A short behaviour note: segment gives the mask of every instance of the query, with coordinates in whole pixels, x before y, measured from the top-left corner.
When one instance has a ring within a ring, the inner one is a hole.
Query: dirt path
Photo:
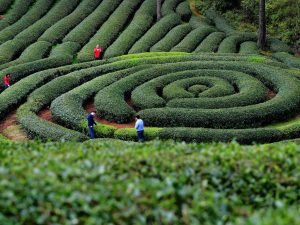
[[[135,124],[135,123],[133,120],[131,123],[125,124],[120,124],[111,122],[100,118],[96,117],[96,121],[100,122],[99,123],[108,125],[118,128],[118,129],[123,128],[133,128]],[[85,106],[84,105],[85,111],[89,113],[95,111],[96,113],[96,111],[93,101],[91,100],[90,102],[89,100]],[[128,101],[129,105],[133,105],[132,104],[131,100]]]
[[[20,125],[18,125],[16,115],[16,111],[13,111],[5,118],[1,121],[0,122],[0,133],[2,134],[9,139],[13,141],[25,141],[29,140],[29,138],[25,132],[22,129]]]
[[[50,122],[53,122],[52,115],[52,114],[48,107],[47,107],[43,109],[38,113],[38,115],[39,117]]]

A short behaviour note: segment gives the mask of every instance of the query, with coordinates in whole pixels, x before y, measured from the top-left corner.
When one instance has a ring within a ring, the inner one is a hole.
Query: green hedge
[[[167,224],[231,224],[268,225],[279,224],[283,225],[298,224],[299,218],[299,162],[299,147],[293,143],[264,146],[241,146],[235,143],[225,144],[191,144],[155,141],[144,144],[127,143],[105,140],[87,142],[83,144],[73,143],[13,143],[0,146],[1,158],[0,189],[1,193],[0,204],[1,211],[0,223],[5,225],[38,224],[53,224],[57,223],[72,224],[76,221],[80,224],[111,224]]]
[[[164,0],[163,4],[162,5],[162,10],[161,8],[162,15],[163,17],[169,14],[171,14],[175,13],[175,11],[177,7],[180,3],[184,1],[185,0]]]
[[[48,54],[49,53],[52,46],[52,44],[48,42],[42,41],[38,41],[26,48],[19,58],[11,62],[0,65],[0,69],[3,69],[20,64],[31,62],[45,58]]]
[[[189,23],[193,29],[195,29],[201,27],[205,27],[210,26],[212,25],[210,20],[203,16],[202,17],[200,16],[192,16],[189,22]]]
[[[3,43],[9,40],[14,38],[17,34],[24,30],[28,27],[33,24],[42,17],[45,13],[49,11],[49,8],[53,5],[54,1],[55,0],[38,0],[28,11],[25,15],[16,22],[8,27],[0,31],[0,43]]]
[[[215,52],[218,50],[219,46],[222,41],[226,36],[225,33],[221,32],[214,32],[210,34],[200,43],[200,44],[195,50],[194,52],[196,53],[207,52]]]
[[[107,86],[120,79],[127,76],[131,73],[145,68],[145,66],[140,67],[135,67],[131,69],[125,69],[114,72],[109,73],[96,78],[80,86],[61,96],[54,100],[51,104],[51,109],[54,119],[58,122],[70,128],[82,131],[82,124],[79,122],[86,119],[86,113],[83,107],[84,103],[95,95],[99,91]],[[97,132],[96,128],[96,135],[99,137],[113,137],[113,132],[109,133],[110,136]],[[112,131],[116,130],[111,128]]]
[[[34,90],[42,85],[58,76],[64,75],[74,71],[96,66],[103,65],[109,62],[116,62],[120,60],[124,60],[133,59],[128,61],[125,61],[121,64],[124,66],[133,66],[137,64],[135,58],[143,57],[144,59],[138,61],[144,62],[145,59],[149,59],[150,63],[157,63],[158,60],[155,58],[166,56],[166,53],[150,53],[146,54],[142,54],[126,56],[117,57],[109,60],[105,60],[82,63],[78,64],[59,67],[58,66],[67,63],[64,62],[65,58],[57,57],[51,59],[39,60],[38,64],[30,63],[7,69],[2,71],[3,76],[7,73],[15,74],[11,77],[13,85],[8,89],[1,93],[0,104],[0,119],[9,112],[14,109],[14,107],[24,101],[27,96]],[[177,59],[178,56],[183,54],[181,53],[168,53],[173,57]],[[47,69],[52,67],[54,69]],[[2,77],[0,81],[3,81]],[[114,65],[117,67],[119,65]],[[16,83],[14,82],[19,81]]]
[[[204,71],[190,72],[188,74],[201,75],[206,77],[197,77],[185,80],[175,81],[164,88],[163,93],[164,98],[172,100],[167,105],[168,107],[181,108],[205,108],[209,109],[218,108],[224,108],[239,107],[253,104],[257,104],[266,101],[268,90],[261,82],[250,76],[239,72],[221,70],[215,71],[217,70],[208,71],[202,70]],[[208,86],[213,86],[204,92],[190,98],[185,94],[190,93],[186,91],[190,85],[201,84],[206,84],[206,81]],[[239,90],[236,94],[233,85]]]
[[[73,12],[62,19],[49,28],[38,40],[41,41],[46,41],[54,44],[60,42],[65,36],[66,35],[84,19],[100,4],[101,0],[83,0]]]
[[[119,129],[115,131],[114,136],[114,138],[126,141],[137,141],[137,134],[136,129],[132,128],[122,128],[124,129]],[[145,141],[148,141],[153,140],[159,137],[159,135],[161,128],[152,128],[154,127],[148,128],[146,127],[144,131]]]
[[[70,1],[66,0],[62,0],[56,3],[52,9],[42,18],[32,25],[17,35],[16,35],[14,39],[4,43],[0,47],[0,53],[1,51],[0,60],[0,64],[8,62],[23,51],[26,47],[35,42],[39,37],[43,33],[50,27],[55,23],[70,13],[78,4],[79,0]]]
[[[112,45],[107,48],[104,55],[105,58],[109,58],[117,56],[126,54],[129,50],[139,38],[145,34],[146,32],[151,26],[154,21],[156,14],[156,2],[152,0],[145,0],[139,9],[135,14],[133,19],[126,29],[122,33]]]
[[[275,59],[280,61],[291,67],[294,67],[300,69],[300,59],[286,52],[278,52],[271,55],[273,56],[271,57],[275,58]]]
[[[267,44],[269,45],[271,51],[274,52],[291,52],[291,50],[289,46],[284,42],[278,39],[274,38],[270,38],[267,40]]]
[[[193,52],[202,41],[211,33],[216,31],[214,28],[210,27],[200,27],[198,28],[193,30],[180,42],[174,47],[170,50],[173,52]]]
[[[115,1],[107,0],[103,0],[97,8],[87,17],[68,34],[66,36],[63,40],[63,42],[76,42],[80,44],[82,46],[86,44],[89,40],[97,31],[102,24],[106,21],[116,8],[122,1],[123,0],[113,0]]]
[[[213,9],[211,8],[205,12],[205,16],[214,22],[215,25],[217,29],[228,34],[235,32],[234,28],[226,21],[224,17],[223,17],[217,12]]]
[[[170,30],[176,26],[181,23],[181,21],[180,16],[174,13],[168,15],[164,17],[155,24],[147,31],[145,35],[140,38],[132,47],[129,51],[130,54],[135,53],[137,53],[146,52],[150,50],[150,48],[163,38]]]
[[[257,43],[252,41],[246,41],[248,42],[243,42],[240,46],[240,48],[239,53],[246,54],[258,54],[259,52],[257,45]]]
[[[241,108],[232,108],[224,110],[220,109],[210,110],[174,108],[161,108],[147,109],[139,112],[139,113],[147,123],[153,126],[202,126],[218,128],[219,127],[233,128],[252,126],[259,126],[262,124],[270,122],[273,120],[280,120],[294,113],[299,106],[298,87],[299,83],[295,78],[283,76],[286,72],[254,64],[250,64],[245,62],[241,65],[237,63],[198,62],[200,63],[192,63],[178,64],[171,66],[174,73],[179,66],[183,68],[179,70],[184,70],[187,66],[190,70],[194,67],[199,69],[212,68],[225,68],[228,70],[234,70],[249,73],[262,81],[277,92],[277,96],[271,100],[262,104],[245,106]],[[154,72],[155,68],[151,70],[147,74],[148,80],[161,75],[164,67],[160,66],[158,71]],[[140,78],[141,82],[146,82]],[[120,103],[117,104],[121,107]]]
[[[79,44],[75,42],[64,42],[61,44],[59,44],[53,48],[50,54],[50,57],[54,57],[65,56],[71,58],[75,57],[74,56],[80,48],[81,47],[80,44]]]
[[[180,15],[181,19],[184,21],[189,21],[192,15],[191,9],[190,8],[190,3],[188,1],[184,1],[182,2],[178,5],[176,9],[176,13]]]
[[[9,8],[11,5],[13,1],[14,0],[0,0],[0,14],[2,14],[6,12]]]
[[[110,16],[101,27],[98,31],[83,48],[78,55],[78,59],[80,62],[93,60],[94,58],[93,50],[98,43],[102,47],[104,51],[115,41],[118,36],[124,29],[131,16],[135,11],[141,2],[141,0],[124,0],[114,12]]]
[[[218,50],[218,53],[237,53],[239,50],[241,42],[242,43],[248,41],[256,41],[257,39],[257,38],[256,34],[252,33],[242,33],[238,34],[235,34],[224,39],[221,43]]]
[[[197,128],[163,128],[159,133],[159,139],[166,139],[178,140],[189,142],[199,142],[197,143],[206,142],[218,142],[216,141],[229,142],[235,140],[240,143],[246,144],[261,143],[266,143],[275,142],[280,140],[284,138],[284,134],[280,131],[276,129],[272,128],[245,129],[219,129]]]
[[[20,19],[27,11],[31,6],[34,2],[34,0],[29,0],[25,1],[21,0],[15,0],[12,6],[9,11],[5,14],[4,19],[0,20],[0,30],[2,30],[6,27],[9,26]]]
[[[60,66],[69,64],[72,62],[72,58],[63,56],[56,56],[58,57],[53,57],[39,60],[18,65],[13,66],[9,68],[7,68],[1,71],[1,77],[0,84],[3,84],[3,79],[4,75],[8,73],[12,74],[11,79],[12,84],[16,83],[16,82],[30,74],[43,70],[51,68],[59,67]]]
[[[167,33],[165,37],[164,37],[158,42],[150,48],[150,51],[153,52],[167,52],[169,51],[181,41],[186,35],[192,31],[192,27],[188,24],[182,24],[175,27]]]

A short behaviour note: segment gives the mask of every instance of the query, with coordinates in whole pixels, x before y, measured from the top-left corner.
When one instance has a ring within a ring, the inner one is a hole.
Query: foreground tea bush
[[[287,222],[299,221],[299,200],[300,148],[295,144],[281,144],[266,146],[241,146],[235,143],[202,145],[155,141],[144,144],[126,143],[118,141],[101,140],[82,144],[74,143],[28,143],[24,144],[8,143],[0,145],[0,209],[0,224],[12,225],[27,224],[179,224],[237,224],[280,224],[289,224]],[[280,217],[275,217],[271,214],[280,213]]]

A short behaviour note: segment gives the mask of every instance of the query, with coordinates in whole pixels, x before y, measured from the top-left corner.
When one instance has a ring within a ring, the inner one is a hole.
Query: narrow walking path
[[[114,123],[100,118],[96,117],[96,121],[102,124],[109,125],[119,129],[122,128],[133,128],[135,124],[135,123],[133,120],[131,123],[123,124]],[[91,99],[91,101],[88,101],[84,108],[85,108],[85,111],[89,113],[93,111],[97,112],[96,111],[95,106],[94,107],[94,103]]]
[[[19,124],[18,126],[16,115],[16,111],[14,111],[7,115],[7,117],[0,121],[0,133],[4,135],[4,136],[13,141],[25,141],[29,140],[29,138],[25,131],[24,132]]]

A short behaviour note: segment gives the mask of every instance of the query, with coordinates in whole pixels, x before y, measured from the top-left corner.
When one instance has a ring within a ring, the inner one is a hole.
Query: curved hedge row
[[[300,59],[286,52],[277,52],[272,55],[272,57],[292,67],[294,67],[300,69]]]
[[[164,0],[164,3],[163,1],[161,12],[162,12],[162,16],[166,16],[166,15],[175,13],[175,11],[177,7],[180,3],[184,1],[185,0]]]
[[[109,46],[105,52],[104,56],[105,58],[109,58],[117,56],[126,54],[129,50],[140,37],[144,35],[144,34],[151,26],[154,21],[156,13],[156,2],[152,0],[148,0],[144,1],[140,8],[135,14],[133,19],[129,25],[122,33],[113,44]]]
[[[3,43],[13,38],[19,33],[31,25],[42,17],[49,9],[53,4],[55,0],[38,0],[20,20],[6,28],[0,31],[0,43]]]
[[[12,4],[13,0],[0,0],[0,14],[5,13],[5,11],[7,11],[11,4]]]
[[[117,122],[130,122],[138,111],[146,123],[146,139],[153,139],[157,137],[164,139],[178,139],[188,141],[229,141],[235,139],[243,143],[260,142],[269,142],[296,137],[300,130],[299,123],[293,122],[281,127],[261,127],[292,116],[297,110],[300,104],[299,81],[288,74],[286,70],[266,58],[249,55],[230,55],[208,54],[202,55],[178,53],[149,53],[117,57],[107,60],[91,62],[57,68],[39,72],[29,76],[17,83],[1,94],[1,111],[3,116],[16,104],[22,101],[31,91],[35,90],[30,96],[27,101],[18,111],[18,119],[29,134],[44,139],[48,138],[54,140],[69,139],[84,140],[87,132],[86,115],[84,104],[95,95],[95,106],[99,117]],[[96,126],[96,133],[98,137],[113,137],[126,140],[135,140],[135,129],[119,129],[103,124]],[[51,105],[54,120],[63,126],[46,121],[42,121],[38,116],[39,110]],[[276,93],[275,97],[267,101],[267,87]],[[134,108],[129,107],[124,98],[131,95]],[[6,106],[5,102],[15,102]]]
[[[151,47],[159,41],[174,27],[180,24],[181,22],[180,16],[174,13],[168,15],[164,17],[160,20],[147,31],[145,35],[140,38],[132,47],[129,51],[128,53],[132,54],[135,53],[140,53],[149,51]]]
[[[199,27],[199,28],[192,30],[184,39],[171,49],[172,52],[192,52],[196,49],[200,42],[206,38],[211,33],[217,31],[213,28],[211,27]]]
[[[176,13],[180,15],[181,19],[184,21],[189,21],[192,15],[191,9],[190,8],[190,3],[188,1],[184,1],[182,2],[178,5],[176,9]]]
[[[218,52],[219,53],[237,53],[239,50],[241,42],[242,43],[248,41],[256,41],[257,37],[256,34],[252,33],[241,33],[239,34],[233,35],[226,38],[222,41],[219,47]]]
[[[225,34],[230,34],[234,32],[235,32],[234,28],[229,24],[228,23],[223,16],[222,16],[217,12],[213,9],[211,8],[205,12],[206,17],[213,21],[217,29],[221,31],[227,33]]]
[[[99,28],[107,19],[119,5],[122,1],[123,0],[116,0],[112,1],[108,0],[103,0],[97,8],[87,17],[68,34],[63,40],[63,42],[76,42],[80,44],[82,46],[87,43],[92,36],[96,33]]]
[[[153,52],[167,52],[169,51],[181,41],[186,35],[192,31],[192,26],[191,28],[190,24],[182,24],[175,27],[168,32],[165,37],[164,37],[158,42],[150,48],[150,51]]]
[[[73,12],[62,19],[49,28],[38,40],[39,41],[47,41],[54,44],[62,40],[65,36],[67,34],[93,11],[99,4],[102,0],[83,0]]]
[[[121,31],[125,28],[126,24],[129,20],[130,17],[134,12],[141,2],[141,0],[123,0],[117,9],[111,15],[105,22],[98,31],[91,39],[83,48],[78,55],[78,59],[80,62],[85,61],[89,61],[94,59],[93,52],[94,47],[98,44],[104,49],[108,48],[115,40]]]
[[[15,0],[11,8],[5,16],[4,19],[0,20],[0,30],[2,30],[6,27],[9,26],[15,22],[25,14],[28,10],[35,0],[25,0],[27,1],[19,0]]]
[[[70,1],[66,0],[62,0],[55,4],[54,6],[44,17],[20,33],[13,39],[1,45],[0,48],[1,53],[0,58],[0,64],[8,62],[14,57],[22,51],[28,46],[33,43],[38,39],[40,35],[55,23],[70,13],[76,7],[79,2],[79,0]]]
[[[210,34],[209,34],[200,44],[194,51],[194,53],[209,52],[216,52],[218,49],[220,44],[224,39],[226,37],[225,33],[221,32],[214,32]]]
[[[247,42],[243,42],[240,46],[240,48],[239,53],[244,54],[258,54],[259,52],[257,45],[257,43],[252,41],[245,41]]]

